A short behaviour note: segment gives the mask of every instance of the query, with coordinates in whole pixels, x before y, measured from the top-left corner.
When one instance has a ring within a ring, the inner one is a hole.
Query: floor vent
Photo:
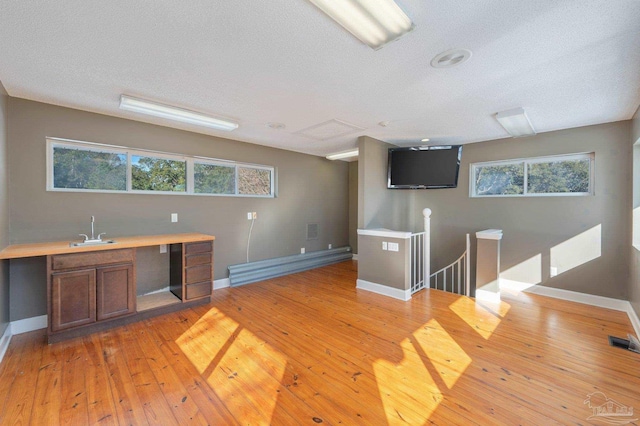
[[[228,266],[229,272],[230,286],[233,287],[303,271],[351,259],[353,254],[350,247],[343,247],[334,249],[317,251],[308,253],[264,260]]]
[[[629,339],[625,339],[609,335],[608,338],[610,346],[616,347],[638,353],[640,353],[640,346],[638,341],[633,335],[628,335]]]

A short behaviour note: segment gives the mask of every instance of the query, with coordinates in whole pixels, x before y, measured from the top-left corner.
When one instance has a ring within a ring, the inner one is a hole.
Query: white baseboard
[[[358,259],[358,254],[352,254],[352,260],[353,260],[357,261]]]
[[[357,279],[357,283],[356,288],[372,292],[386,296],[405,301],[411,300],[411,290],[404,290],[393,288],[388,286],[375,283],[371,282],[365,280]]]
[[[219,289],[230,287],[230,279],[228,278],[223,278],[225,279],[214,280],[213,284],[213,288],[214,290]]]
[[[8,324],[8,325],[0,339],[0,361],[1,363],[7,350],[12,336],[11,329],[11,324]]]
[[[512,291],[521,291],[574,302],[610,309],[627,313],[627,314],[635,332],[636,336],[640,336],[640,320],[629,301],[594,295],[567,290],[537,285],[532,285],[515,281],[506,280],[500,279],[500,288]]]
[[[640,337],[640,320],[637,314],[633,308],[630,302],[627,302],[627,313],[630,320],[634,329],[636,337]]]
[[[11,322],[11,331],[12,335],[15,335],[46,328],[48,324],[47,319],[47,315],[43,315],[41,316],[28,318]]]
[[[627,312],[629,301],[594,295],[549,287],[536,285],[525,290],[525,292],[576,302],[619,311]]]

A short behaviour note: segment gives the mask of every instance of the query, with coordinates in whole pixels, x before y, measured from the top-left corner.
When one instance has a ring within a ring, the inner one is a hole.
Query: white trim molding
[[[378,294],[390,297],[404,301],[407,301],[411,299],[411,289],[403,290],[394,288],[384,285],[371,282],[365,280],[357,279],[356,284],[357,282],[356,288],[359,289],[369,291]]]
[[[544,286],[536,285],[524,290],[526,292],[551,297],[558,299],[566,300],[619,311],[627,312],[628,301],[578,292],[550,287]]]
[[[353,254],[352,256],[352,260],[358,261],[358,254]]]
[[[11,323],[9,323],[6,328],[1,338],[0,339],[0,362],[2,362],[10,343],[12,335],[11,330]]]
[[[358,229],[357,232],[358,235],[362,235],[391,238],[406,239],[411,238],[412,232],[395,231],[383,228],[378,228],[376,229]]]
[[[640,319],[637,314],[630,302],[627,302],[627,314],[634,329],[636,337],[640,337]]]
[[[48,324],[48,318],[46,314],[41,316],[28,318],[11,322],[11,331],[12,335],[15,335],[37,330],[47,328]]]
[[[532,285],[515,281],[500,279],[500,288],[510,291],[523,291],[529,293],[565,300],[618,311],[627,313],[629,319],[636,335],[640,337],[640,319],[629,301],[601,296],[594,295],[539,285]]]
[[[214,290],[221,289],[225,288],[230,287],[230,279],[228,278],[222,278],[224,279],[214,280],[213,284],[213,288]]]

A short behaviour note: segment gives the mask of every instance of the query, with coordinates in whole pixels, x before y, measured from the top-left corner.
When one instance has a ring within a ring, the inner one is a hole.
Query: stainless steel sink
[[[94,227],[95,217],[91,215],[91,235],[83,234],[78,234],[83,237],[84,237],[84,241],[80,242],[71,242],[69,247],[77,247],[90,246],[110,244],[114,244],[116,240],[102,240],[102,236],[107,233],[99,233],[97,237],[94,234]]]
[[[72,242],[70,243],[70,247],[76,247],[91,246],[98,245],[113,244],[117,242],[114,240],[101,240],[95,241],[87,240],[89,241],[79,242]]]

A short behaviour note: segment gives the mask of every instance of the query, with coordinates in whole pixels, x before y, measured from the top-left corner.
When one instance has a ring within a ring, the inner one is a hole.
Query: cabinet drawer
[[[185,244],[185,254],[188,255],[195,254],[199,253],[212,252],[212,247],[213,241],[204,241],[206,242],[190,243]]]
[[[204,281],[211,281],[212,277],[212,268],[210,264],[205,264],[187,268],[185,268],[185,284],[191,284],[196,283]]]
[[[205,264],[210,264],[211,262],[211,253],[205,253],[201,254],[198,254],[194,255],[186,256],[186,267],[190,267]]]
[[[188,300],[200,297],[211,295],[212,289],[212,284],[210,280],[206,282],[191,284],[186,286],[186,299]]]
[[[88,267],[99,265],[123,263],[132,263],[134,258],[134,254],[132,249],[121,249],[117,250],[108,250],[93,252],[87,252],[52,256],[52,269],[55,270]]]

